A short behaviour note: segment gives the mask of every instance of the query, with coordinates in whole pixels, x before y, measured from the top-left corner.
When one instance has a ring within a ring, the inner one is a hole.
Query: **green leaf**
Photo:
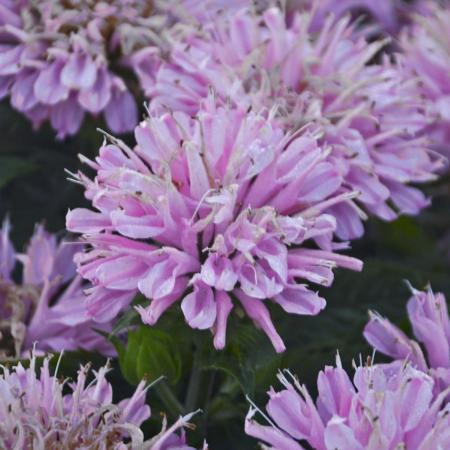
[[[37,165],[29,161],[20,158],[12,157],[0,157],[0,188],[2,188],[19,176],[26,174],[33,171],[37,169]]]
[[[124,376],[127,381],[131,384],[138,384],[140,380],[137,371],[137,360],[141,343],[138,334],[135,332],[130,332],[128,335],[128,344],[126,350],[121,352],[122,354],[119,353],[119,360],[121,369]]]
[[[206,370],[221,371],[233,379],[238,385],[243,393],[253,393],[254,389],[254,371],[246,365],[234,360],[228,355],[221,355],[211,359],[211,362],[206,363],[202,366],[202,370]],[[223,390],[227,391],[227,386],[225,385]],[[229,388],[233,389],[232,384]]]
[[[162,375],[166,377],[170,383],[176,383],[179,379],[181,375],[181,355],[176,346],[174,341],[168,333],[146,327],[139,330],[141,337],[141,343],[138,354],[137,363],[137,372],[139,377],[146,377],[152,379],[156,378]]]
[[[221,393],[228,395],[237,395],[240,389],[240,394],[250,394],[252,397],[259,385],[263,384],[263,389],[266,388],[265,382],[271,383],[271,378],[275,376],[277,370],[281,362],[280,356],[276,354],[266,336],[252,325],[244,323],[238,319],[236,324],[232,319],[229,324],[229,332],[230,338],[224,351],[220,352],[212,352],[202,366],[202,370],[212,370],[219,371],[227,375],[228,379],[221,387]]]
[[[132,384],[136,384],[144,377],[151,380],[163,376],[172,384],[176,383],[180,379],[182,368],[182,362],[180,350],[175,339],[169,334],[163,331],[144,326],[141,327],[128,333],[128,343],[126,349],[117,345],[118,339],[114,340],[119,356],[119,360],[122,372],[127,381]]]

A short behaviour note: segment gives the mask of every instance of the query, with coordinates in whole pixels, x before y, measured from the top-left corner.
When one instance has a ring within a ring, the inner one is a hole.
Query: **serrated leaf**
[[[176,383],[179,379],[181,375],[181,356],[179,352],[176,348],[175,343],[171,337],[166,333],[159,330],[153,330],[149,328],[141,328],[139,331],[141,335],[141,343],[138,355],[137,364],[137,375],[141,378],[146,377],[150,379],[158,378],[160,376],[165,376],[170,383]]]
[[[177,343],[168,333],[145,326],[142,326],[135,330],[128,332],[128,343],[126,347],[118,349],[117,344],[118,340],[113,341],[118,351],[121,370],[125,378],[132,384],[137,384],[142,378],[153,379],[163,376],[171,383],[175,383],[180,379],[182,368],[182,361],[180,352]]]

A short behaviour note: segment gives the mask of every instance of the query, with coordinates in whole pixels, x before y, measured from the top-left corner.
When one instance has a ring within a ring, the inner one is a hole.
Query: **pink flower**
[[[196,117],[179,112],[149,118],[134,130],[138,146],[133,150],[116,140],[104,145],[95,161],[83,160],[97,172],[93,182],[80,172],[75,178],[86,186],[86,196],[97,210],[77,209],[67,214],[67,229],[83,234],[91,249],[76,256],[79,273],[94,285],[86,303],[88,313],[97,321],[108,321],[128,306],[138,291],[151,300],[149,305],[136,308],[145,324],[153,325],[172,304],[179,301],[187,323],[193,328],[212,330],[215,348],[220,349],[225,346],[227,318],[237,304],[268,335],[277,351],[283,351],[285,347],[273,325],[266,304],[269,298],[289,313],[314,315],[324,308],[326,302],[308,287],[307,282],[328,286],[334,281],[332,269],[339,266],[361,271],[362,262],[334,252],[345,245],[331,242],[336,224],[334,217],[323,213],[324,208],[347,203],[356,194],[340,191],[341,178],[338,172],[327,160],[328,150],[318,146],[313,132],[285,134],[261,115],[231,108],[217,107],[210,98]],[[315,242],[318,249],[304,246]]]
[[[342,0],[338,1],[330,0],[288,0],[289,12],[297,10],[312,10],[313,18],[311,25],[311,30],[318,31],[326,21],[328,15],[333,14],[337,20],[350,12],[356,18],[363,16],[371,21],[373,28],[377,31],[384,31],[390,34],[396,35],[411,19],[412,14],[416,12],[424,12],[428,6],[426,0],[414,0],[409,2],[402,0],[381,0],[375,3],[371,0]]]
[[[433,121],[426,130],[438,150],[448,158],[450,154],[450,37],[448,31],[448,25],[450,18],[450,9],[446,6],[439,6],[437,2],[429,2],[428,7],[429,14],[425,16],[416,15],[413,25],[405,29],[401,37],[401,46],[404,53],[405,64],[418,74],[421,81],[421,94],[426,98],[430,115],[433,117]]]
[[[261,425],[253,419],[259,409],[251,407],[246,419],[245,427],[246,433],[278,450],[302,450],[304,441],[313,449],[320,450],[351,449],[351,450],[376,449],[392,450],[402,448],[414,450],[427,450],[433,448],[447,448],[449,444],[448,432],[450,405],[445,402],[445,395],[433,396],[433,379],[425,373],[406,364],[399,366],[394,370],[386,370],[380,365],[358,367],[352,382],[342,367],[338,356],[336,367],[327,367],[319,373],[317,384],[318,396],[315,404],[304,385],[300,385],[296,378],[287,371],[279,374],[279,378],[285,389],[278,392],[272,388],[268,393],[270,398],[266,407],[267,415],[261,413],[267,425]]]
[[[102,114],[109,128],[117,134],[132,131],[138,122],[138,112],[135,97],[140,91],[140,84],[153,84],[155,73],[168,46],[163,31],[177,20],[197,24],[202,20],[208,20],[224,8],[231,9],[249,3],[243,0],[235,0],[228,7],[224,1],[210,0],[206,3],[189,0],[148,1],[126,0],[115,0],[107,2],[81,1],[68,3],[62,0],[20,1],[0,0],[0,98],[10,96],[12,106],[27,116],[36,128],[48,119],[60,138],[76,134],[82,124],[85,114],[96,116]]]
[[[344,240],[360,237],[364,231],[361,220],[369,214],[391,221],[400,214],[416,214],[430,202],[414,185],[436,179],[436,173],[444,164],[443,160],[430,151],[426,137],[419,137],[429,123],[424,100],[420,96],[419,81],[401,63],[384,55],[378,64],[371,63],[386,41],[367,42],[363,37],[355,40],[353,27],[347,17],[335,22],[331,16],[317,34],[310,31],[311,16],[305,13],[294,15],[291,25],[287,26],[282,11],[272,7],[259,16],[244,8],[200,28],[174,27],[171,32],[172,46],[169,60],[161,65],[156,74],[156,81],[147,92],[151,98],[150,109],[158,114],[168,108],[195,114],[211,88],[219,100],[257,110],[276,111],[275,118],[286,130],[300,129],[307,125],[316,127],[322,134],[319,144],[331,149],[327,161],[335,167],[343,179],[342,190],[362,192],[355,203],[349,202],[332,207],[329,211],[338,221],[337,235]]]
[[[413,289],[413,294],[407,305],[409,319],[415,336],[425,350],[427,358],[422,351],[421,346],[415,341],[408,338],[401,330],[384,318],[375,313],[370,312],[370,320],[364,329],[364,335],[367,340],[376,350],[393,358],[398,361],[408,360],[415,367],[430,374],[435,379],[436,389],[443,390],[450,387],[450,323],[445,296],[440,293],[434,294],[429,286],[426,292]]]
[[[123,65],[126,54],[150,43],[148,37],[143,42],[137,41],[137,34],[129,32],[131,25],[143,30],[146,23],[150,21],[143,2],[116,2],[112,5],[81,2],[69,8],[60,1],[22,2],[20,6],[8,1],[1,1],[4,24],[0,41],[3,48],[0,57],[0,75],[4,84],[3,96],[10,94],[12,106],[30,118],[36,127],[48,119],[60,138],[75,134],[80,127],[86,112],[95,115],[103,112],[108,125],[117,132],[131,131],[137,122],[137,110],[135,102],[126,84],[111,68],[111,58],[114,53],[120,54],[119,63]]]
[[[252,3],[263,4],[267,3],[271,0],[258,0],[255,2],[252,0],[164,0],[154,2],[158,10],[162,10],[177,22],[188,23],[204,23],[215,18],[218,14],[222,15],[234,11],[243,7],[251,7]]]
[[[179,436],[174,432],[186,426],[193,414],[182,417],[168,429],[165,418],[161,433],[146,442],[139,426],[150,417],[150,407],[145,404],[146,390],[144,381],[138,385],[132,397],[123,400],[117,404],[112,402],[113,391],[105,376],[109,370],[107,366],[100,368],[98,372],[94,372],[94,380],[86,384],[89,368],[81,366],[76,380],[72,382],[58,380],[56,373],[51,376],[49,368],[49,358],[45,358],[38,377],[36,373],[36,356],[32,355],[29,368],[25,369],[20,363],[11,369],[2,367],[3,372],[0,376],[0,421],[0,445],[4,450],[32,448],[36,450],[43,450],[61,448],[91,448],[124,450],[129,449],[156,450],[194,450],[186,445],[184,435]]]
[[[46,232],[42,226],[37,227],[24,254],[16,255],[9,238],[9,222],[5,221],[1,230],[0,255],[0,338],[0,353],[3,358],[8,356],[19,357],[31,349],[36,341],[39,351],[56,351],[81,349],[98,351],[108,354],[114,354],[112,347],[94,328],[109,331],[109,323],[99,327],[86,316],[83,305],[84,298],[82,280],[76,273],[76,267],[72,260],[74,254],[80,250],[80,245],[69,244],[65,242],[57,243],[56,237]],[[11,277],[17,260],[22,264],[21,284],[17,284]]]

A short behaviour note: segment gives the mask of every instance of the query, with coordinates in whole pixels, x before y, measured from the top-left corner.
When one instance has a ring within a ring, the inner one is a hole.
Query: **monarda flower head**
[[[428,4],[427,0],[414,0],[410,1],[400,0],[381,0],[377,2],[370,0],[342,0],[338,1],[330,0],[288,0],[287,3],[289,12],[297,10],[311,10],[313,15],[311,26],[312,30],[317,31],[325,22],[328,15],[333,14],[336,19],[338,19],[349,13],[356,19],[362,18],[372,26],[375,32],[386,32],[392,35],[397,35],[404,25],[409,23],[414,12],[419,13],[427,10]]]
[[[271,321],[266,304],[269,299],[291,314],[317,314],[325,305],[325,300],[309,289],[308,282],[328,286],[334,281],[332,269],[338,266],[361,270],[361,261],[334,252],[345,245],[332,243],[336,222],[333,216],[322,212],[330,206],[349,201],[356,193],[340,193],[341,178],[337,170],[327,160],[329,150],[318,146],[315,135],[310,133],[286,134],[261,115],[232,108],[217,107],[210,98],[196,118],[178,111],[147,119],[135,131],[137,146],[133,151],[119,141],[112,139],[113,145],[104,145],[95,161],[86,161],[98,174],[93,182],[80,172],[75,178],[86,186],[86,195],[97,211],[75,209],[67,214],[67,229],[82,233],[91,250],[77,256],[78,272],[95,285],[86,302],[88,312],[95,320],[108,321],[127,306],[138,291],[151,300],[149,305],[137,307],[142,320],[151,326],[172,303],[179,301],[186,321],[192,328],[212,330],[216,349],[224,348],[227,319],[233,307],[240,306],[254,322],[266,332],[278,352],[285,348]]]
[[[132,131],[139,121],[135,95],[139,96],[139,85],[136,81],[151,83],[161,57],[168,49],[164,37],[163,28],[178,20],[196,21],[208,17],[203,8],[202,15],[195,14],[194,6],[199,13],[198,2],[178,0],[116,0],[105,2],[91,0],[81,1],[45,0],[41,1],[27,0],[14,1],[0,0],[0,97],[10,95],[12,106],[26,115],[36,127],[48,119],[60,138],[75,134],[80,127],[86,113],[96,116],[102,113],[109,128],[116,133]],[[209,7],[210,14],[219,9],[221,1],[209,0],[204,6]],[[244,3],[236,0],[235,4]]]
[[[117,450],[135,449],[144,450],[194,450],[186,444],[184,434],[179,436],[174,432],[187,426],[192,414],[182,417],[167,429],[165,418],[161,433],[146,442],[139,426],[150,417],[150,407],[145,404],[146,390],[144,381],[138,385],[132,397],[115,404],[113,400],[113,389],[106,379],[108,367],[103,367],[94,372],[93,380],[89,382],[89,367],[81,367],[75,380],[59,381],[56,375],[51,375],[49,367],[49,358],[45,358],[38,376],[35,354],[29,362],[29,368],[24,368],[21,363],[11,369],[3,367],[0,377],[0,443],[1,449],[10,450],[16,449],[31,450],[110,449]]]
[[[21,357],[36,344],[39,351],[56,351],[81,349],[98,351],[108,354],[113,352],[112,346],[93,328],[98,328],[108,331],[109,324],[103,324],[99,327],[88,318],[83,307],[83,279],[76,274],[76,267],[72,259],[75,252],[80,251],[80,245],[69,244],[63,241],[58,243],[56,237],[46,232],[42,226],[37,227],[24,254],[16,254],[9,238],[9,223],[4,221],[0,236],[0,358],[11,357]],[[18,260],[22,266],[22,274],[19,282],[14,281],[13,274]]]
[[[368,342],[378,351],[395,359],[394,366],[400,363],[406,359],[415,367],[430,374],[435,380],[435,390],[443,390],[450,387],[450,321],[445,296],[440,293],[434,294],[430,287],[425,291],[419,291],[412,288],[413,294],[407,305],[408,316],[415,336],[419,343],[408,338],[406,334],[386,319],[375,313],[370,312],[370,320],[364,329],[364,335]],[[425,350],[424,355],[421,344]]]
[[[436,397],[433,394],[434,381],[430,376],[406,363],[393,370],[387,370],[379,365],[361,366],[357,368],[352,382],[342,367],[338,356],[336,367],[327,366],[319,374],[317,382],[318,397],[315,403],[305,386],[300,384],[296,378],[286,371],[279,374],[279,379],[284,386],[284,390],[278,391],[272,388],[268,393],[270,398],[266,407],[267,415],[261,412],[263,425],[254,420],[259,409],[251,407],[246,419],[245,428],[247,434],[268,445],[265,449],[290,450],[303,450],[305,443],[311,448],[317,450],[395,450],[400,449],[417,450],[442,449],[449,448],[450,405],[445,401],[445,392]]]
[[[435,174],[444,164],[442,159],[429,150],[427,139],[419,135],[429,124],[425,101],[421,98],[418,79],[398,61],[384,55],[378,64],[373,63],[386,41],[367,42],[363,37],[355,40],[354,28],[346,17],[336,22],[331,16],[316,34],[310,31],[311,17],[308,13],[295,13],[291,25],[286,25],[283,11],[270,7],[261,16],[244,8],[199,29],[190,27],[174,27],[171,32],[172,42],[170,61],[162,64],[157,72],[156,81],[148,91],[151,111],[161,112],[166,106],[195,114],[211,86],[222,101],[256,109],[277,107],[276,119],[287,130],[298,129],[308,124],[319,127],[323,133],[319,144],[332,149],[327,159],[338,171],[343,180],[342,191],[361,191],[357,201],[334,206],[329,210],[338,220],[338,236],[345,240],[360,237],[364,231],[361,220],[369,214],[391,221],[400,214],[416,214],[430,202],[413,184],[422,183],[435,179]]]
[[[427,101],[429,112],[434,120],[426,130],[438,150],[448,158],[450,154],[450,36],[449,32],[450,10],[448,6],[440,6],[436,3],[429,2],[429,14],[423,16],[415,15],[415,22],[412,26],[405,29],[400,40],[405,60],[405,64],[419,75],[421,82],[421,93]]]

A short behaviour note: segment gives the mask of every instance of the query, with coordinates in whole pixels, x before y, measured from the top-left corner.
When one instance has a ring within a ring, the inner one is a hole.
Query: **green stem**
[[[214,385],[216,377],[216,372],[212,371],[211,370],[209,374],[208,372],[208,377],[205,381],[205,387],[206,385],[205,394],[203,400],[203,405],[205,412],[209,409],[208,408],[213,392]]]
[[[184,411],[183,407],[174,394],[170,387],[168,386],[166,381],[162,380],[161,382],[157,384],[154,388],[157,394],[164,405],[167,409],[171,416],[176,418],[183,414]]]
[[[186,411],[194,410],[197,406],[200,384],[200,375],[201,371],[200,364],[200,356],[201,352],[199,347],[197,347],[194,353],[194,357],[193,362],[192,369],[188,385],[187,392],[185,400],[185,407]]]

